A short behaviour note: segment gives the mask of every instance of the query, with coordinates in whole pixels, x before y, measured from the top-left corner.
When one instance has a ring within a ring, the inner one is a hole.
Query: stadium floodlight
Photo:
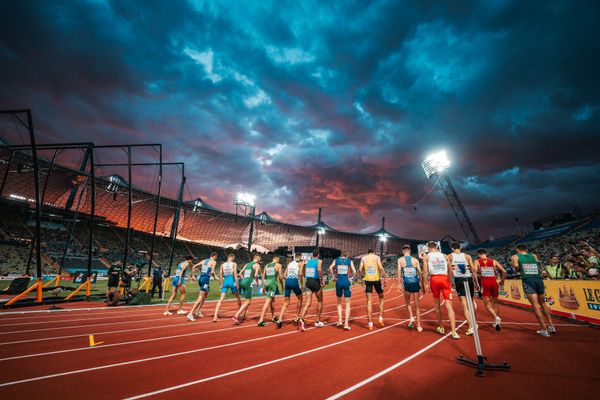
[[[256,200],[256,196],[253,194],[246,192],[239,192],[238,194],[237,192],[235,199],[234,204],[238,206],[255,207]]]
[[[385,234],[381,234],[380,236],[379,234],[379,241],[383,242],[387,242],[387,236]]]
[[[423,161],[422,166],[426,174],[427,178],[429,178],[435,174],[442,172],[450,167],[451,163],[445,151],[441,151],[430,155]]]
[[[318,235],[324,235],[326,231],[325,230],[324,228],[319,228],[317,231]]]

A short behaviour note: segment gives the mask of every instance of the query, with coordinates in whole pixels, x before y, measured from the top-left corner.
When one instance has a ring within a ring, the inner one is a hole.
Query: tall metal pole
[[[163,160],[162,157],[162,145],[159,145],[159,173],[156,203],[154,221],[153,228],[153,232],[151,240],[150,252],[148,272],[148,275],[150,278],[153,266],[154,251],[155,241],[157,226],[157,222],[159,213],[160,199],[161,193]]]
[[[131,227],[132,203],[132,182],[131,184],[132,177],[131,154],[131,146],[127,146],[128,165],[128,204],[127,225],[125,241],[125,246],[123,260],[123,264],[121,268],[121,272],[124,273],[125,266],[127,265],[128,259],[129,246]]]
[[[251,207],[250,212],[250,225],[248,241],[248,251],[252,253],[252,245],[254,233],[255,217],[255,205]]]
[[[184,165],[182,165],[182,179],[180,189],[178,195],[178,204],[174,216],[171,228],[171,248],[168,267],[168,273],[170,277],[171,273],[174,255],[176,239],[177,236],[179,219],[181,206],[183,198],[183,195],[186,179],[184,171]]]
[[[11,168],[15,153],[15,150],[11,150],[11,152],[10,157],[3,176],[2,182],[0,186],[0,197],[1,197],[7,180],[10,168]]]
[[[380,239],[380,257],[383,258],[384,250],[384,241],[383,237],[385,237],[386,236],[382,236]],[[385,230],[385,217],[382,217],[382,225],[381,229],[384,230]],[[384,235],[385,235],[385,233],[381,234]]]
[[[320,236],[321,236],[319,228],[317,230],[316,244],[316,248],[319,249],[320,243]],[[318,226],[321,222],[322,213],[322,209],[320,208],[319,207],[318,212],[317,224]]]
[[[35,234],[34,238],[35,242],[36,257],[37,291],[36,302],[42,302],[42,287],[41,282],[42,278],[41,247],[41,196],[39,184],[39,171],[38,158],[33,125],[31,110],[27,110],[27,123],[29,132],[34,172],[35,196],[35,213],[36,219]]]
[[[480,243],[480,238],[471,221],[457,193],[447,174],[441,173],[442,175],[439,180],[441,186],[461,227],[468,241],[473,244]]]
[[[88,278],[88,282],[90,281],[92,266],[93,245],[94,235],[95,209],[95,173],[94,156],[93,152],[94,148],[93,144],[90,144],[88,149],[89,153],[90,166],[91,184],[91,202],[90,223],[90,227],[88,247],[88,261],[87,268]],[[89,283],[87,286],[86,295],[89,296]]]
[[[41,200],[43,206],[47,186],[52,169],[53,169],[58,150],[55,150],[53,154],[49,168],[45,178],[43,188],[41,194]],[[29,275],[30,267],[32,259],[34,248],[34,242],[32,242],[30,249],[30,251],[28,261],[26,268],[26,275]]]

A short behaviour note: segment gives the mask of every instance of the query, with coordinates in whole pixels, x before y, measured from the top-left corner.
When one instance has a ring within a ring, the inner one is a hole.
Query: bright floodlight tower
[[[256,203],[256,195],[246,192],[238,192],[235,197],[234,202],[236,209],[236,215],[241,214],[250,218],[250,225],[248,241],[248,251],[252,252],[252,245],[254,230],[255,209]]]
[[[462,229],[469,243],[474,244],[480,243],[480,239],[462,203],[447,174],[443,173],[452,165],[445,151],[440,151],[429,156],[423,161],[422,166],[428,179],[433,177],[437,177],[440,185],[446,196],[456,217],[458,222]]]

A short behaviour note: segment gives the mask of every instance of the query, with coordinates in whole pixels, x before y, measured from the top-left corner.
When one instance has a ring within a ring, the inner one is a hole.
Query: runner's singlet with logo
[[[447,266],[448,268],[447,260],[444,254],[437,252],[432,252],[428,253],[428,268],[430,275],[448,275]]]

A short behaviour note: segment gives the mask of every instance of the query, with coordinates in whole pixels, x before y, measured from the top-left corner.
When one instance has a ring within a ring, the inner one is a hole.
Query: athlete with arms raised
[[[330,274],[336,282],[336,291],[337,303],[338,321],[336,326],[341,327],[346,330],[350,330],[349,324],[349,320],[351,309],[351,285],[356,275],[356,269],[352,260],[349,258],[347,252],[343,256],[336,259],[332,262],[329,268],[329,272]],[[345,297],[345,320],[342,319],[342,297]]]

